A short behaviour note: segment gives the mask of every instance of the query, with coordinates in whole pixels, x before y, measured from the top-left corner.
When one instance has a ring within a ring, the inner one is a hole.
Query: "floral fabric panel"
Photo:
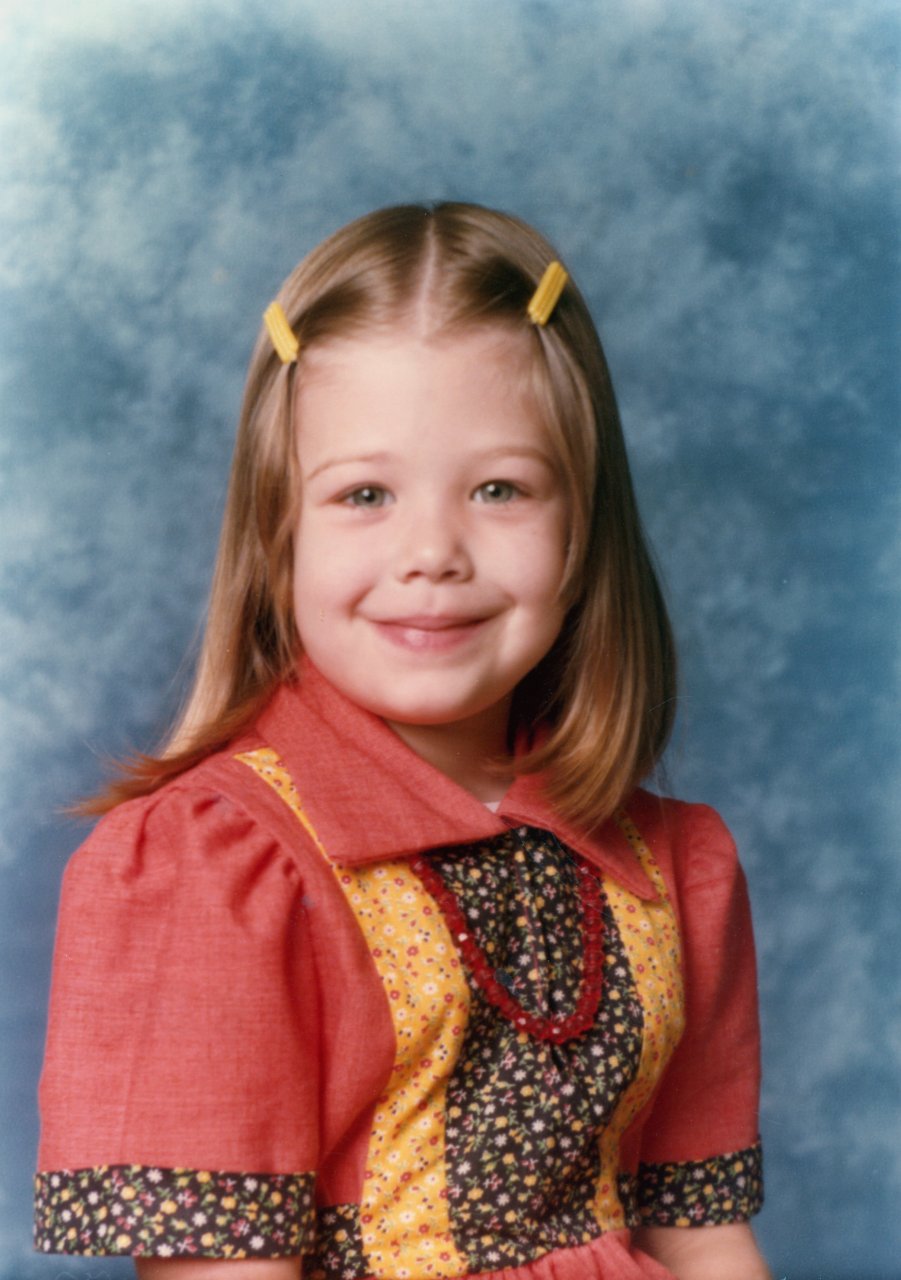
[[[634,824],[623,810],[616,814],[616,822],[634,850],[637,859],[659,894],[655,899],[640,900],[612,880],[605,880],[606,894],[621,934],[630,969],[634,976],[642,1006],[644,1022],[640,1068],[625,1091],[612,1122],[601,1135],[601,1169],[594,1211],[607,1230],[637,1225],[637,1212],[628,1193],[630,1184],[619,1177],[620,1145],[624,1132],[648,1102],[682,1034],[685,1018],[680,937],[677,920],[661,873],[651,853]]]
[[[232,1259],[290,1257],[301,1253],[312,1238],[314,1227],[314,1174],[266,1175],[154,1168],[136,1165],[38,1173],[36,1180],[36,1248],[47,1253]]]
[[[523,1007],[539,1017],[565,1019],[579,1003],[585,979],[585,957],[593,938],[603,937],[603,992],[590,1030],[561,1044],[523,1032],[476,988],[464,1048],[449,1085],[446,1128],[448,1190],[454,1236],[474,1272],[521,1266],[553,1250],[587,1244],[604,1230],[593,1209],[600,1171],[598,1137],[611,1122],[623,1092],[638,1071],[642,1041],[642,1010],[615,918],[606,905],[597,921],[583,911],[582,864],[549,833],[524,826],[488,843],[440,853],[430,859],[456,897],[482,952]]]
[[[376,1109],[360,1205],[324,1207],[318,1216],[315,1250],[304,1257],[304,1274],[315,1280],[450,1278],[527,1264],[559,1248],[582,1246],[604,1232],[627,1224],[617,1167],[620,1135],[651,1093],[682,1030],[682,998],[676,921],[650,854],[633,828],[623,828],[662,894],[648,903],[604,879],[546,831],[522,826],[483,843],[443,849],[409,859],[355,868],[330,865],[367,942],[391,1009],[398,1046],[393,1075]],[[298,791],[275,754],[265,748],[240,757],[280,794],[315,839]]]
[[[408,859],[351,869],[329,864],[367,942],[391,1010],[398,1047],[390,1082],[376,1107],[360,1206],[331,1206],[319,1214],[315,1252],[304,1258],[304,1277],[352,1280],[356,1277],[460,1277],[470,1270],[465,1256],[458,1251],[451,1232],[446,1188],[445,1117],[447,1084],[461,1050],[469,1013],[470,991],[454,942],[439,908],[412,869]],[[293,782],[274,752],[265,748],[238,757],[256,771],[290,806],[321,849]]]
[[[563,1043],[590,1030],[596,1018],[603,982],[603,894],[597,873],[585,862],[577,862],[549,832],[522,827],[513,835],[496,838],[487,845],[463,847],[470,860],[455,858],[449,867],[439,854],[420,855],[413,860],[413,868],[441,907],[466,966],[468,977],[485,999],[517,1027],[537,1039]],[[505,934],[514,922],[513,961],[505,963],[490,926],[506,915]],[[502,861],[495,882],[479,883],[489,863],[499,853]],[[462,881],[453,873],[461,865],[465,873]],[[513,885],[513,897],[503,891]],[[565,989],[573,984],[570,1000]],[[566,875],[558,876],[558,863]]]
[[[673,1226],[716,1225],[746,1220],[758,1212],[763,1204],[763,1189],[761,1149],[759,1143],[750,1148],[698,1162],[641,1165],[633,1189],[641,1222],[648,1225]]]

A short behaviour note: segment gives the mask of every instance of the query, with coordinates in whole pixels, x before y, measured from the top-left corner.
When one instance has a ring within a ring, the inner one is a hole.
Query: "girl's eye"
[[[512,483],[504,481],[489,481],[478,487],[475,491],[475,496],[478,501],[494,504],[502,504],[510,501],[519,495],[521,491]]]
[[[366,485],[354,490],[343,497],[342,502],[349,506],[367,509],[374,509],[385,505],[389,496],[386,490],[378,486],[372,486]]]

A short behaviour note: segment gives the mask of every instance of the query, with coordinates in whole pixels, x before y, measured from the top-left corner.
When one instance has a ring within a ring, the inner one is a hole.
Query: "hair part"
[[[547,326],[537,328],[526,319],[527,304],[555,251],[535,230],[512,216],[468,203],[393,206],[365,216],[336,232],[310,253],[288,278],[277,296],[301,345],[297,364],[282,366],[262,328],[251,355],[206,624],[194,685],[160,756],[136,756],[104,793],[80,806],[83,813],[101,813],[124,799],[149,793],[229,742],[294,671],[299,651],[292,590],[293,538],[300,497],[294,404],[306,354],[327,342],[390,331],[402,323],[436,338],[487,327],[525,335],[528,378],[560,466],[569,508],[569,539],[564,581],[565,623],[552,650],[515,692],[512,731],[544,719],[551,729],[541,746],[516,762],[520,770],[546,770],[550,789],[563,816],[591,825],[604,821],[657,763],[668,738],[675,714],[675,654],[670,624],[640,522],[612,383],[595,325],[576,286],[569,281]]]

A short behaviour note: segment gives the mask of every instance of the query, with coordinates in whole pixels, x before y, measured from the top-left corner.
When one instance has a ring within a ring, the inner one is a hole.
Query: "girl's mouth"
[[[375,625],[380,634],[397,646],[413,651],[444,652],[457,648],[472,638],[487,621],[486,617],[465,617],[442,615],[425,615],[376,621]]]

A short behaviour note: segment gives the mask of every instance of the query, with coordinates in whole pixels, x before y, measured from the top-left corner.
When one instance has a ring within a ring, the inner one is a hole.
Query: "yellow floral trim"
[[[645,841],[625,811],[619,811],[614,818],[659,895],[650,901],[640,899],[609,878],[605,878],[605,892],[622,937],[644,1013],[643,1045],[637,1076],[621,1100],[611,1124],[601,1137],[601,1176],[594,1212],[605,1230],[626,1227],[628,1217],[619,1194],[618,1176],[620,1143],[625,1130],[651,1096],[683,1032],[685,1019],[680,940],[676,916],[667,894],[663,877]]]
[[[455,946],[442,914],[405,859],[352,869],[328,862],[362,931],[385,990],[394,1026],[397,1049],[391,1079],[375,1111],[360,1209],[363,1253],[370,1271],[390,1279],[406,1274],[439,1279],[464,1275],[468,1265],[453,1243],[448,1207],[445,1149],[445,1109],[447,1085],[461,1050],[469,1012],[470,992]],[[291,808],[326,857],[293,781],[273,750],[265,747],[236,757],[251,767]]]

